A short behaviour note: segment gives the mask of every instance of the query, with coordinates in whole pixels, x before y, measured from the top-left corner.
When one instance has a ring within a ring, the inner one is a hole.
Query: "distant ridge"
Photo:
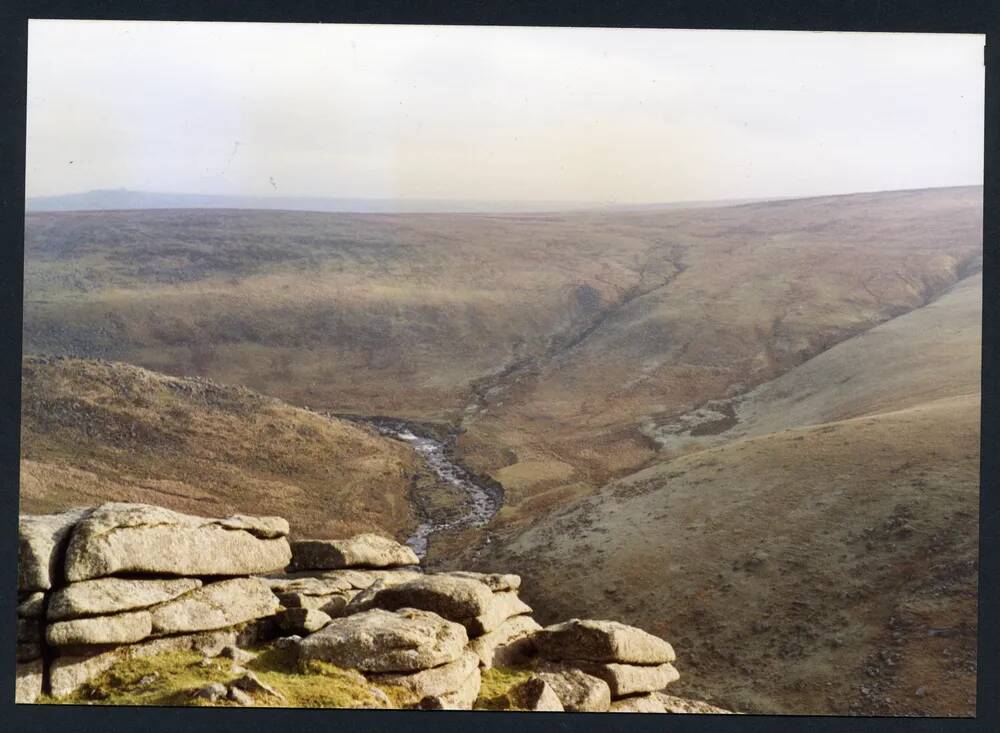
[[[488,201],[433,199],[377,199],[355,198],[222,195],[150,192],[122,189],[100,189],[78,193],[26,198],[26,212],[39,212],[162,209],[191,209],[212,208],[357,213],[532,213],[593,210],[636,210],[707,207],[751,203],[770,199],[742,199],[639,204],[617,204],[612,202],[560,201]]]

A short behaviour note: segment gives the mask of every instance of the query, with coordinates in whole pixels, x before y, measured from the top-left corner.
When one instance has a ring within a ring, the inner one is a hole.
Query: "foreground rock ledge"
[[[287,521],[276,517],[253,518],[240,516],[222,520],[194,517],[158,507],[140,504],[108,503],[99,507],[79,522],[74,529],[67,548],[65,570],[67,580],[72,582],[125,573],[167,574],[181,576],[244,575],[265,573],[286,567],[292,558],[287,538],[279,533],[288,531]]]

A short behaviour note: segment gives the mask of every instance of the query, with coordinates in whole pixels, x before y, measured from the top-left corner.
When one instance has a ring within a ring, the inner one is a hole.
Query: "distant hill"
[[[409,448],[348,422],[328,419],[243,388],[224,386],[204,380],[173,378],[127,364],[79,359],[26,356],[23,363],[21,477],[21,512],[42,513],[106,501],[153,502],[180,511],[224,516],[234,513],[272,514],[290,518],[301,537],[337,537],[361,531],[382,531],[404,540],[416,523],[408,498],[412,483],[422,478],[426,469]]]
[[[122,189],[101,189],[78,193],[26,198],[26,211],[31,212],[160,209],[245,209],[352,213],[487,213],[550,212],[602,209],[613,210],[637,210],[703,207],[743,203],[762,199],[744,199],[728,201],[694,201],[639,204],[619,204],[608,202],[555,201],[487,201],[432,199],[392,199],[268,196],[217,195],[153,192]]]

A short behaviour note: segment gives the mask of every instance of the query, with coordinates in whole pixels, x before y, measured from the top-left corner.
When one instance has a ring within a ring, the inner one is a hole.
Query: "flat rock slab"
[[[225,580],[207,584],[175,599],[153,608],[151,613],[153,631],[160,634],[184,633],[224,628],[275,614],[279,607],[278,599],[261,579],[251,577]]]
[[[42,659],[16,664],[15,671],[15,704],[31,704],[36,702],[42,693],[44,670]]]
[[[124,573],[150,573],[186,576],[237,575],[265,573],[285,567],[292,557],[286,537],[273,537],[278,518],[263,517],[257,526],[246,517],[237,522],[196,517],[145,504],[107,503],[97,508],[76,524],[66,550],[66,578],[72,582]]]
[[[609,711],[621,713],[627,712],[632,713],[665,713],[667,712],[662,701],[654,694],[644,694],[616,700],[611,703]]]
[[[465,652],[455,661],[429,669],[409,674],[390,674],[368,675],[369,681],[377,685],[398,688],[410,704],[415,704],[427,696],[443,696],[460,690],[478,666],[478,657],[470,652]]]
[[[679,679],[679,672],[669,663],[658,665],[632,665],[617,663],[600,663],[568,660],[566,663],[577,667],[586,673],[604,680],[610,686],[612,697],[616,698],[662,690],[666,686]]]
[[[69,619],[95,615],[115,613],[146,608],[171,600],[202,586],[202,581],[192,578],[166,579],[148,579],[100,578],[71,584],[52,593],[47,612],[49,620]]]
[[[60,514],[44,515],[21,515],[19,518],[18,591],[34,591],[47,590],[63,580],[63,556],[72,530],[77,523],[88,514],[88,509],[75,509]]]
[[[91,648],[78,648],[67,650],[52,661],[49,670],[49,682],[51,694],[56,697],[63,697],[72,693],[114,665],[117,661],[127,657],[146,657],[168,652],[185,651],[198,651],[210,656],[217,655],[225,646],[237,644],[237,634],[235,630],[225,630],[148,640],[134,645]]]
[[[365,612],[334,620],[320,631],[304,639],[300,645],[300,658],[304,660],[316,660],[329,662],[341,667],[355,669],[365,672],[414,672],[453,662],[461,656],[468,641],[464,627],[448,621],[433,613],[415,609],[400,609],[397,614],[377,608]]]
[[[449,576],[476,580],[482,583],[495,592],[508,591],[516,591],[520,588],[521,582],[520,576],[515,574],[484,573],[469,571],[447,571],[439,574]]]
[[[540,677],[534,676],[529,679],[513,686],[508,692],[508,698],[514,708],[520,710],[534,711],[563,712],[564,708],[555,691]]]
[[[572,619],[563,623],[547,627],[534,635],[540,657],[553,660],[576,659],[603,662],[618,662],[636,664],[660,664],[675,661],[675,652],[669,643],[638,628],[612,621]]]
[[[468,622],[492,610],[494,593],[484,584],[476,580],[443,575],[428,575],[380,590],[372,600],[373,607],[388,610],[395,610],[401,608],[415,608],[433,612],[446,619],[460,623]]]
[[[575,712],[604,712],[608,710],[611,703],[610,689],[606,682],[574,668],[551,665],[540,666],[537,674],[555,693],[566,711]]]
[[[46,627],[46,641],[53,646],[120,644],[133,643],[147,638],[152,632],[152,621],[150,611],[141,611],[52,622]]]
[[[532,617],[524,615],[508,618],[495,630],[473,639],[469,643],[469,649],[479,657],[481,668],[486,669],[496,666],[516,666],[527,661],[534,653],[533,634],[542,628]]]
[[[291,608],[281,612],[277,616],[277,626],[284,634],[293,635],[305,635],[318,631],[330,623],[332,619],[330,615],[317,609],[307,608]]]
[[[457,690],[439,695],[428,695],[421,699],[417,706],[423,709],[452,710],[471,710],[479,694],[481,687],[481,674],[477,665]]]
[[[419,564],[419,559],[412,549],[391,539],[374,534],[362,534],[348,539],[334,540],[307,539],[292,542],[292,567],[299,570],[322,569],[330,570],[360,567],[381,568],[414,565]]]

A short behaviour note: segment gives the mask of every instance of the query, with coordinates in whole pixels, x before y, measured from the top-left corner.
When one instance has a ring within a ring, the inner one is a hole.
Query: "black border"
[[[515,726],[526,732],[552,729],[590,731],[791,731],[806,728],[816,731],[1000,731],[1000,633],[1000,556],[996,550],[1000,527],[996,445],[1000,447],[1000,394],[997,383],[998,326],[1000,318],[996,241],[1000,230],[997,121],[1000,110],[1000,2],[989,0],[912,1],[892,0],[814,0],[804,3],[793,0],[674,0],[670,2],[592,0],[574,3],[405,1],[347,2],[248,0],[223,2],[219,0],[9,0],[0,4],[0,164],[0,447],[0,538],[0,588],[15,589],[23,258],[23,218],[27,18],[71,18],[279,22],[327,22],[691,28],[986,33],[986,115],[984,191],[984,291],[978,701],[976,719],[819,717],[815,716],[700,716],[548,714],[251,709],[124,708],[14,705],[12,684],[2,683],[0,724],[10,730],[110,731],[141,728],[147,731],[272,731],[292,728],[301,733],[339,728],[353,730],[436,731],[501,730]],[[14,634],[0,634],[0,659],[10,660],[6,669],[13,673]],[[3,614],[12,622],[15,616],[15,593],[1,592]]]

